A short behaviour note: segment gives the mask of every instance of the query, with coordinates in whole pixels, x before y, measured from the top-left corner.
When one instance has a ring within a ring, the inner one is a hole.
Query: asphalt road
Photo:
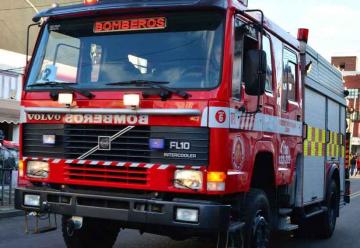
[[[341,216],[338,220],[337,227],[334,235],[330,240],[298,239],[289,236],[282,236],[278,237],[273,241],[272,246],[276,248],[356,248],[360,247],[360,229],[359,225],[360,221],[360,193],[360,178],[356,179],[352,179],[352,189],[353,195],[351,204],[341,210]],[[24,217],[13,217],[15,218],[0,219],[0,248],[63,248],[64,244],[60,230],[43,234],[31,235],[24,234]],[[120,231],[115,248],[206,248],[210,246],[198,240],[190,240],[179,242],[174,241],[168,238],[149,234],[140,235],[137,231],[130,230]]]

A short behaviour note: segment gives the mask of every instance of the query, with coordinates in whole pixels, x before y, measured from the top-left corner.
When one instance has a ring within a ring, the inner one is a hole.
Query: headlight
[[[49,166],[48,162],[38,161],[28,161],[27,164],[27,175],[28,177],[39,178],[47,178],[48,176],[49,170]]]
[[[201,171],[191,170],[177,170],[175,171],[174,180],[174,185],[176,188],[185,189],[195,189],[197,190],[202,189],[203,183],[203,174]]]

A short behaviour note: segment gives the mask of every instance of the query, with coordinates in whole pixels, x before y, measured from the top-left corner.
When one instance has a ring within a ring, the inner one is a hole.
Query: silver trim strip
[[[185,116],[183,115],[190,116],[200,116],[202,111],[195,109],[140,109],[136,110],[128,109],[118,109],[113,108],[109,109],[103,108],[61,108],[39,107],[28,107],[24,109],[26,113],[40,113],[44,114],[48,113],[67,114],[117,114],[140,115],[168,115]]]
[[[80,164],[85,164],[86,162],[86,161],[82,159],[84,159],[95,152],[100,149],[99,145],[97,145],[76,159],[81,160],[77,163]],[[121,130],[112,136],[110,138],[111,143],[113,141],[125,133],[129,131],[135,127],[136,126],[127,126],[127,127]]]

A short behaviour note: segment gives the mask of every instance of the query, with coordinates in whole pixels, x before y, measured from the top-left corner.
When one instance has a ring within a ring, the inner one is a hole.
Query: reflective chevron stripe
[[[136,167],[143,168],[165,170],[169,168],[185,169],[200,170],[201,170],[206,167],[204,166],[178,165],[166,164],[147,163],[131,162],[106,161],[83,160],[73,159],[56,159],[52,158],[34,157],[23,157],[24,162],[25,161],[38,160],[43,161],[47,161],[51,164],[74,164],[98,166],[112,166],[138,168]]]
[[[318,128],[308,126],[307,131],[307,137],[304,141],[304,156],[311,156],[320,157],[324,156],[333,157],[345,157],[345,147],[342,141],[341,142],[342,136],[338,133],[330,131],[326,132],[326,130]]]

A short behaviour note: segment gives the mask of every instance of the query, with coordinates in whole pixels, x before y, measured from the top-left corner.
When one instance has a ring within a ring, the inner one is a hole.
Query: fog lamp
[[[179,208],[177,208],[176,211],[176,221],[188,222],[192,222],[197,223],[199,220],[199,210],[195,209]]]
[[[40,196],[38,195],[25,194],[24,197],[24,205],[27,206],[36,207],[40,207]]]

